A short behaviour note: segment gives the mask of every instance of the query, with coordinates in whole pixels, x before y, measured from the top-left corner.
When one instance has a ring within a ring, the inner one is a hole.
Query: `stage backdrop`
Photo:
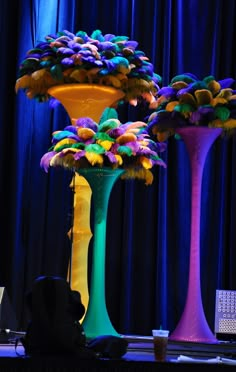
[[[39,166],[40,158],[49,149],[52,131],[64,128],[69,119],[63,108],[51,109],[47,103],[39,103],[30,100],[21,92],[16,96],[14,88],[19,62],[25,57],[25,52],[48,34],[65,29],[74,32],[82,30],[90,34],[97,28],[106,33],[124,35],[139,42],[139,48],[144,51],[154,65],[155,71],[163,77],[163,85],[173,76],[185,72],[191,72],[201,78],[212,74],[219,80],[230,76],[236,79],[236,64],[233,55],[236,43],[236,4],[234,0],[98,0],[16,0],[12,2],[2,0],[0,15],[0,83],[0,195],[1,201],[0,246],[0,285],[6,288],[15,310],[18,321],[18,329],[24,330],[27,323],[27,312],[23,295],[31,288],[33,279],[39,275],[60,275],[66,277],[71,247],[67,234],[72,222],[73,194],[69,186],[72,175],[68,172],[52,169],[47,175]],[[160,325],[172,331],[179,321],[185,302],[188,278],[190,223],[190,174],[188,157],[183,143],[171,138],[168,142],[168,148],[164,157],[168,165],[167,169],[155,169],[153,185],[147,187],[140,181],[118,181],[113,189],[109,205],[107,235],[107,258],[106,283],[107,305],[110,317],[117,331],[126,334],[136,334],[151,335],[151,329]],[[236,289],[235,261],[236,213],[236,143],[234,138],[218,138],[208,155],[203,177],[201,229],[201,272],[203,304],[209,324],[213,330],[214,320],[215,292],[217,288]],[[123,119],[143,119],[147,113],[143,110],[126,106],[119,111]]]

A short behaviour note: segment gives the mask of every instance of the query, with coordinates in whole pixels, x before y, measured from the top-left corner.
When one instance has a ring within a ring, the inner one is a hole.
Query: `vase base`
[[[178,336],[174,337],[170,336],[169,339],[171,341],[181,342],[185,342],[190,343],[188,342],[195,343],[212,344],[217,344],[220,342],[214,337],[210,338],[194,337],[192,337],[194,338],[185,336],[179,337]]]
[[[108,335],[112,336],[121,337],[121,336],[113,327],[109,319],[110,318],[104,319],[100,318],[99,324],[97,324],[90,318],[86,318],[86,315],[82,323],[83,328],[87,339],[93,339],[100,336]]]

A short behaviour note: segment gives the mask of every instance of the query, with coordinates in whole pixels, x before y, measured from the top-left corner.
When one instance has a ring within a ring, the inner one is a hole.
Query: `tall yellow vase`
[[[77,290],[81,293],[82,301],[87,310],[89,298],[87,282],[87,273],[88,269],[87,264],[89,242],[92,236],[90,228],[90,215],[91,189],[88,182],[80,175],[76,173],[74,183],[75,188],[74,203],[73,243],[70,267],[71,271],[70,276],[71,288]],[[69,116],[72,124],[75,125],[76,119],[83,117],[91,117],[95,122],[99,122],[101,115],[105,108],[111,107],[125,95],[122,91],[112,87],[93,84],[64,84],[49,88],[48,93],[59,101],[63,105]]]

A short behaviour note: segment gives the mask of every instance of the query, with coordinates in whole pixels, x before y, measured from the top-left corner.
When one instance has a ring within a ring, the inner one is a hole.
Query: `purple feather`
[[[81,60],[84,62],[95,63],[96,61],[95,57],[92,55],[88,55],[90,56],[84,56],[86,57],[82,56]]]
[[[69,125],[64,128],[65,131],[69,131],[75,134],[77,134],[77,128],[76,127],[72,125]]]
[[[50,49],[49,43],[47,42],[41,42],[37,44],[36,47],[37,48],[38,48],[43,50]]]
[[[79,160],[84,156],[85,156],[86,151],[84,150],[80,150],[82,151],[77,152],[74,154],[74,158],[75,160]]]
[[[120,127],[112,129],[108,131],[107,132],[108,135],[113,138],[117,138],[123,134],[124,134],[126,130],[125,125],[124,127],[120,126]]]
[[[107,151],[105,154],[108,158],[111,163],[117,163],[117,160],[115,156],[111,151]]]
[[[134,154],[138,152],[140,148],[140,144],[136,143],[138,142],[131,141],[133,142],[129,142],[125,143],[125,146],[129,147],[132,151],[133,155]]]
[[[63,54],[69,55],[73,55],[74,53],[74,51],[69,48],[61,47],[57,49],[57,52]]]
[[[52,158],[57,152],[53,151],[50,151],[43,155],[40,161],[40,167],[43,168],[46,173],[48,173],[48,170],[50,166],[50,162]]]
[[[76,122],[76,126],[78,127],[89,128],[93,130],[95,132],[97,132],[98,128],[98,124],[91,119],[92,118],[86,117],[81,117],[83,118],[79,118]]]
[[[98,47],[99,51],[103,51],[107,50],[112,51],[114,50],[115,52],[116,48],[116,47],[112,42],[108,41],[104,41],[106,42],[101,42]]]
[[[138,46],[138,42],[136,41],[130,40],[125,42],[125,47],[133,49],[137,49],[135,48]]]
[[[78,52],[80,51],[82,47],[80,46],[82,45],[73,41],[69,41],[68,44],[68,48],[72,49],[73,51],[77,53]]]
[[[174,88],[170,87],[167,86],[167,87],[160,88],[159,92],[158,90],[158,96],[163,96],[167,98],[174,98],[176,95],[176,90]]]
[[[74,63],[73,59],[69,58],[65,58],[61,60],[61,64],[65,66],[73,66],[74,64]]]
[[[39,53],[30,53],[26,59],[26,60],[33,59],[37,59],[41,58],[41,54]]]
[[[108,41],[112,40],[115,36],[114,34],[105,34],[104,37],[105,40]]]
[[[71,39],[73,40],[75,37],[74,33],[70,32],[67,30],[63,30],[63,33]]]
[[[54,56],[57,54],[52,50],[47,50],[41,55],[41,59],[42,58],[50,56]]]
[[[192,112],[189,119],[190,123],[197,123],[202,121],[206,121],[206,123],[208,123],[214,119],[214,108],[212,107],[198,107],[200,108],[196,111]]]
[[[221,86],[221,89],[223,89],[231,87],[231,85],[236,81],[232,78],[225,78],[227,79],[220,80],[218,81]]]

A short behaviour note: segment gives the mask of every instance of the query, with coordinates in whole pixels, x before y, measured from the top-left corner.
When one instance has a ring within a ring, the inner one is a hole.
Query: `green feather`
[[[207,86],[207,82],[205,81],[198,81],[192,84],[192,89],[195,90],[208,89]]]
[[[132,154],[132,149],[130,147],[126,146],[120,146],[117,150],[118,154],[123,155],[131,156]]]
[[[174,110],[179,112],[182,113],[192,112],[193,111],[193,107],[191,105],[187,104],[178,104],[180,105],[176,105],[174,109]]]
[[[70,144],[63,144],[63,145],[59,147],[55,150],[54,149],[54,148],[52,149],[57,152],[61,152],[62,150],[67,148],[71,148],[73,146]]]
[[[112,43],[122,42],[123,41],[127,41],[129,38],[126,36],[116,36],[110,40]]]
[[[105,121],[100,124],[99,125],[99,131],[101,132],[105,132],[111,129],[117,128],[119,125],[117,121],[118,120],[112,120],[115,118],[110,118],[112,119],[109,119]]]
[[[85,148],[85,144],[81,142],[79,143],[75,143],[71,145],[72,148],[83,149]]]
[[[52,66],[53,62],[49,60],[44,60],[46,61],[42,61],[39,63],[39,67],[40,65],[43,69],[44,68]]]
[[[100,30],[96,30],[91,34],[91,38],[95,40],[97,40],[101,42],[103,42],[105,40],[103,34],[102,36],[102,32]]]
[[[98,144],[89,144],[91,145],[87,145],[86,148],[86,152],[93,152],[97,154],[103,154],[105,153],[105,149],[101,146]]]
[[[212,81],[215,81],[215,77],[211,75],[206,77],[202,80],[205,82],[207,83],[205,84],[207,84]]]
[[[214,112],[216,117],[223,121],[227,120],[228,119],[230,115],[230,111],[227,107],[219,106],[215,108]]]
[[[72,134],[72,132],[65,130],[61,131],[59,131],[53,134],[53,138],[57,140],[58,141],[68,137]]]
[[[98,132],[97,134],[96,132],[95,138],[99,140],[105,141],[107,140],[113,142],[114,142],[116,141],[107,134],[108,133],[102,132]]]
[[[102,114],[100,118],[99,125],[105,121],[109,119],[113,119],[112,118],[116,119],[118,118],[118,114],[116,109],[112,108],[109,108],[109,107],[105,109]]]
[[[178,75],[173,78],[172,77],[171,84],[179,81],[183,81],[187,83],[192,83],[196,81],[196,80],[191,77],[191,76],[183,74],[179,74],[181,75]]]
[[[37,53],[42,54],[43,50],[39,48],[32,48],[34,49],[30,49],[27,54],[28,54],[28,55]]]
[[[78,31],[76,34],[77,37],[79,37],[85,41],[87,37],[87,33],[83,31]]]
[[[50,72],[52,76],[55,80],[62,80],[63,78],[62,70],[62,66],[59,64],[55,65],[50,69]]]

